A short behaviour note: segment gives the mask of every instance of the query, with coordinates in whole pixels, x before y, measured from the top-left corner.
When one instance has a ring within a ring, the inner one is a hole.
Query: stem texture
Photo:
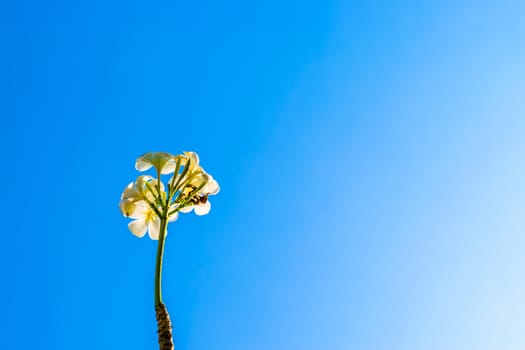
[[[166,306],[162,303],[156,305],[155,310],[156,308],[156,316],[158,327],[158,339],[160,350],[174,350],[174,344],[173,340],[172,327],[168,312]]]

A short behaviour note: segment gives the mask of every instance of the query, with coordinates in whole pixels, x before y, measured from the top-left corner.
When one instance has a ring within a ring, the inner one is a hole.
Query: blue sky
[[[59,1],[5,3],[1,12],[1,100],[3,128],[4,238],[0,250],[2,311],[1,349],[86,349],[157,349],[152,288],[156,242],[132,236],[117,206],[121,192],[137,175],[133,161],[145,151],[197,151],[205,168],[221,183],[221,193],[213,198],[209,216],[185,215],[170,226],[165,255],[163,296],[174,322],[176,349],[274,350],[303,349],[348,350],[523,349],[525,325],[525,214],[525,42],[524,3],[517,1],[269,1],[254,3],[235,1],[188,3],[177,2]]]

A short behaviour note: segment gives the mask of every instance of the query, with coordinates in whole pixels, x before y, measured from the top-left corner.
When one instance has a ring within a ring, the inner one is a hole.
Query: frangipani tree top
[[[121,197],[119,206],[123,215],[135,219],[127,225],[131,232],[138,237],[142,237],[148,232],[151,239],[158,239],[161,221],[163,218],[170,222],[177,220],[179,212],[186,213],[193,211],[198,215],[204,215],[210,212],[211,206],[207,196],[217,194],[220,189],[218,184],[210,174],[206,173],[199,163],[199,156],[194,152],[185,152],[176,156],[165,152],[148,152],[138,158],[135,165],[136,169],[141,172],[154,168],[156,172],[157,178],[147,175],[142,175],[126,187]],[[161,175],[169,175],[172,174],[166,185],[162,182]]]
[[[163,255],[168,223],[177,220],[179,212],[186,213],[193,211],[198,215],[204,215],[210,212],[211,205],[207,197],[219,193],[219,184],[200,166],[198,154],[191,152],[175,155],[164,152],[148,152],[139,157],[134,167],[141,172],[154,168],[156,177],[142,174],[124,189],[119,204],[120,211],[124,216],[134,219],[128,225],[131,232],[138,237],[142,237],[148,232],[151,239],[158,240],[155,275],[155,306],[158,329],[158,339],[160,350],[173,350],[174,346],[171,323],[167,309],[162,300],[161,281]],[[172,175],[165,185],[161,178],[161,175]]]

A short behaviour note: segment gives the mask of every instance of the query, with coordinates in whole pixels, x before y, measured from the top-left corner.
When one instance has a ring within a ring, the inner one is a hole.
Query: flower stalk
[[[166,218],[166,214],[164,211],[164,218],[161,219],[160,234],[158,242],[155,275],[155,307],[158,330],[158,342],[161,350],[174,350],[173,334],[171,322],[167,309],[162,300],[162,269],[163,257],[166,235],[167,222]]]
[[[158,242],[156,260],[155,277],[154,294],[155,302],[155,306],[163,303],[162,298],[162,269],[164,248],[165,244],[167,220],[163,218],[161,221],[160,230],[160,234]]]

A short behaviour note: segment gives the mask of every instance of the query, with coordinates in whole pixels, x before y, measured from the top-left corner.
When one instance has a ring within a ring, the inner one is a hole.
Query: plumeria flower
[[[148,232],[151,239],[157,240],[159,235],[160,225],[160,219],[153,209],[148,204],[143,201],[136,203],[135,210],[128,216],[136,220],[129,222],[128,227],[132,233],[136,236],[140,238],[144,236]]]
[[[147,231],[151,239],[155,240],[159,240],[159,234],[161,222],[160,218],[154,210],[146,202],[142,201],[137,203],[134,211],[129,217],[136,220],[129,222],[128,227],[133,234],[141,239]],[[176,221],[178,217],[178,213],[175,213],[169,216],[167,221],[170,222]]]
[[[195,214],[200,216],[208,214],[211,209],[211,204],[207,196],[216,194],[221,190],[217,182],[213,177],[203,171],[202,176],[196,177],[192,182],[188,183],[183,191],[183,196],[187,197],[190,196],[188,205],[181,208],[180,211],[184,213],[188,213],[194,210]]]
[[[125,189],[121,197],[121,200],[119,204],[120,209],[123,215],[129,217],[134,211],[136,207],[137,202],[142,201],[146,199],[147,191],[145,184],[153,179],[151,176],[139,176],[136,181],[129,184]]]
[[[158,239],[158,232],[160,223],[160,219],[158,213],[162,209],[159,205],[162,201],[166,199],[166,195],[163,183],[149,176],[144,175],[138,177],[136,181],[128,185],[124,191],[119,206],[121,211],[124,216],[136,219],[128,225],[129,228],[133,234],[139,237],[143,237],[146,231],[149,231],[151,239]],[[174,221],[177,217],[173,215],[169,217],[169,221]]]
[[[176,156],[165,152],[148,152],[138,158],[135,165],[137,170],[142,171],[155,168],[158,175],[174,173],[168,184],[167,193],[161,180],[148,175],[139,176],[135,182],[129,184],[123,192],[119,206],[123,215],[135,219],[128,225],[132,233],[139,237],[143,237],[147,231],[152,239],[158,239],[159,235],[160,224],[163,218],[167,222],[176,221],[179,212],[187,213],[193,210],[198,215],[208,214],[211,208],[211,204],[208,199],[208,195],[216,195],[219,191],[219,186],[216,180],[210,175],[206,173],[199,163],[199,156],[194,152],[185,152]]]
[[[184,154],[187,158],[189,161],[189,170],[190,174],[194,172],[195,170],[199,168],[199,158],[197,154],[198,153],[185,151]]]
[[[165,152],[148,152],[138,158],[136,162],[135,167],[138,171],[145,171],[153,167],[161,174],[169,174],[175,172],[175,165],[174,158],[176,157],[169,153]]]
[[[128,185],[121,196],[121,200],[119,204],[121,211],[124,216],[130,216],[139,201],[146,201],[148,204],[153,205],[159,201],[166,197],[163,184],[150,176],[144,175],[138,177],[136,181]]]
[[[143,200],[147,199],[152,200],[154,199],[154,193],[152,193],[148,187],[150,187],[157,184],[153,181],[157,181],[152,177],[147,175],[143,175],[138,177],[136,181],[129,184],[124,191],[121,198],[124,199],[128,199],[132,201],[136,201]]]
[[[175,169],[174,173],[172,177],[169,181],[170,188],[175,192],[186,182],[190,180],[197,175],[203,171],[199,166],[199,159],[198,155],[194,152],[184,152],[184,154],[180,155],[174,157],[175,165]]]

